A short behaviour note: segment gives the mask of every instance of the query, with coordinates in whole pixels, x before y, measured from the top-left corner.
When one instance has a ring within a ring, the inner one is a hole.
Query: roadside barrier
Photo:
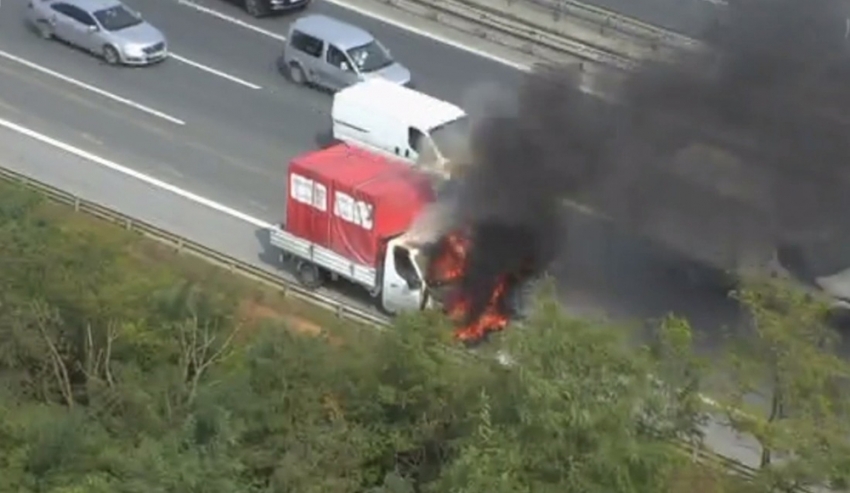
[[[621,70],[630,70],[644,57],[638,54],[640,47],[658,57],[670,52],[683,49],[696,50],[704,49],[704,45],[696,40],[613,12],[572,0],[375,0],[414,15],[436,21],[441,24],[543,60],[552,62],[563,61],[565,56],[579,60],[582,68],[588,63]],[[560,19],[569,19],[573,24],[580,23],[587,31],[594,31],[598,37],[609,38],[606,43],[581,38],[572,32],[569,24],[559,24]],[[536,9],[537,15],[523,15],[510,7],[517,4],[525,4],[525,9]]]
[[[482,0],[480,4],[476,1],[464,0],[378,0],[384,3],[417,16],[427,18],[453,28],[518,51],[552,61],[565,54],[583,61],[623,70],[629,70],[635,66],[635,60],[611,50],[589,44],[581,40],[548,30],[518,17],[507,17],[497,9],[490,7]]]
[[[70,206],[76,211],[91,215],[175,248],[178,252],[190,254],[225,268],[232,272],[255,280],[280,290],[285,296],[309,303],[335,313],[337,317],[368,325],[389,326],[389,319],[349,306],[342,302],[302,288],[272,273],[147,223],[87,200],[5,168],[0,168],[0,179],[10,182],[21,184],[44,195],[50,200]]]
[[[332,312],[339,318],[374,327],[384,329],[390,325],[389,319],[347,305],[343,302],[306,290],[279,276],[148,223],[136,219],[16,172],[0,167],[0,179],[21,185],[40,193],[51,201],[69,206],[75,211],[93,216],[172,247],[179,252],[193,255],[216,265],[221,266],[234,273],[263,283],[279,290],[285,296],[305,302]],[[674,443],[677,450],[700,462],[719,467],[731,473],[750,479],[754,477],[757,471],[739,462],[709,450],[702,444],[693,445],[683,442]],[[462,354],[460,351],[452,350],[453,353]]]
[[[565,18],[580,20],[599,27],[600,34],[611,33],[617,35],[624,35],[637,41],[656,47],[663,47],[693,49],[702,48],[702,44],[696,40],[678,33],[620,14],[592,5],[573,0],[503,0],[490,3],[495,9],[503,5],[526,4],[527,8],[538,9],[548,14],[556,21]],[[471,3],[477,3],[485,0],[464,0]]]

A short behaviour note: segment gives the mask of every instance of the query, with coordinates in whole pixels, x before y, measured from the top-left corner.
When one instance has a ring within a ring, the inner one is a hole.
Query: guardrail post
[[[126,218],[125,222],[125,226],[127,230],[132,230],[132,219],[128,218]]]
[[[183,238],[179,238],[177,242],[177,251],[178,253],[182,253],[184,248],[184,242]]]
[[[80,210],[81,201],[80,198],[75,196],[74,198],[74,202],[73,207],[75,212],[79,212]]]

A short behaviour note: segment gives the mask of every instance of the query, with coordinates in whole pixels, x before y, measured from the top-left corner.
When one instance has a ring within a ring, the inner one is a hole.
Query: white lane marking
[[[452,47],[501,64],[506,65],[521,71],[530,71],[532,68],[527,65],[516,62],[462,42],[419,28],[407,23],[369,10],[354,2],[349,2],[345,0],[323,0],[326,2],[367,17],[375,19],[382,23],[390,25],[439,42]]]
[[[204,71],[249,88],[257,90],[262,89],[262,87],[208,66],[193,61],[184,57],[171,52],[169,56],[173,59],[198,69]]]
[[[178,0],[177,3],[195,10],[234,24],[285,43],[286,37],[268,30],[264,29],[218,11],[187,0]]]
[[[162,112],[123,97],[119,96],[96,87],[65,75],[7,52],[0,50],[0,56],[9,60],[23,65],[34,70],[56,78],[70,84],[123,104],[178,125],[186,125],[185,121],[179,119]]]
[[[217,211],[262,228],[268,228],[273,227],[270,223],[238,211],[168,183],[144,174],[79,148],[7,120],[0,118],[0,126],[38,141],[49,146],[56,148],[109,169],[123,174],[169,192]]]
[[[76,156],[146,183],[230,216],[264,229],[274,227],[272,224],[236,210],[163,181],[144,174],[79,148],[7,120],[0,118],[0,126]],[[721,404],[700,393],[699,397],[702,402],[712,407],[723,409]],[[737,409],[732,410],[745,416],[749,415]]]
[[[472,54],[523,71],[530,71],[531,67],[508,59],[469,45],[432,32],[427,31],[409,24],[371,11],[360,6],[339,0],[325,0],[326,2],[393,26]],[[202,6],[189,0],[178,0],[177,3],[247,29],[280,41],[286,42],[285,36],[272,32],[218,11],[214,9]]]

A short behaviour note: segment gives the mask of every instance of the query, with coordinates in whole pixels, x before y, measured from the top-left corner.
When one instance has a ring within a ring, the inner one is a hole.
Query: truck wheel
[[[301,260],[296,264],[296,278],[304,287],[311,290],[315,290],[322,286],[324,280],[321,271],[317,265],[307,261]]]
[[[388,317],[392,317],[396,315],[396,312],[388,309],[384,306],[382,298],[379,296],[374,298],[375,302],[375,306],[380,314]]]

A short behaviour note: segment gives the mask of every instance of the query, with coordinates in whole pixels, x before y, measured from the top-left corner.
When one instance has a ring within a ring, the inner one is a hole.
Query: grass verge
[[[245,328],[259,327],[271,321],[304,335],[314,336],[322,334],[341,339],[365,327],[348,320],[341,320],[332,313],[299,300],[286,297],[283,292],[233,273],[222,267],[190,254],[182,254],[171,246],[126,230],[118,226],[89,215],[77,212],[65,205],[44,200],[29,212],[32,219],[56,225],[72,236],[87,236],[109,244],[120,250],[125,258],[121,265],[129,271],[149,275],[153,272],[168,272],[172,278],[197,282],[201,284],[214,284],[218,290],[230,293],[238,302],[238,315]],[[684,487],[690,485],[690,491],[711,493],[747,491],[742,479],[733,477],[705,464],[688,462],[676,476],[683,488],[670,491],[685,491]],[[38,194],[19,185],[0,182],[0,194],[5,197],[14,194]],[[250,330],[242,330],[242,337],[250,337]]]

